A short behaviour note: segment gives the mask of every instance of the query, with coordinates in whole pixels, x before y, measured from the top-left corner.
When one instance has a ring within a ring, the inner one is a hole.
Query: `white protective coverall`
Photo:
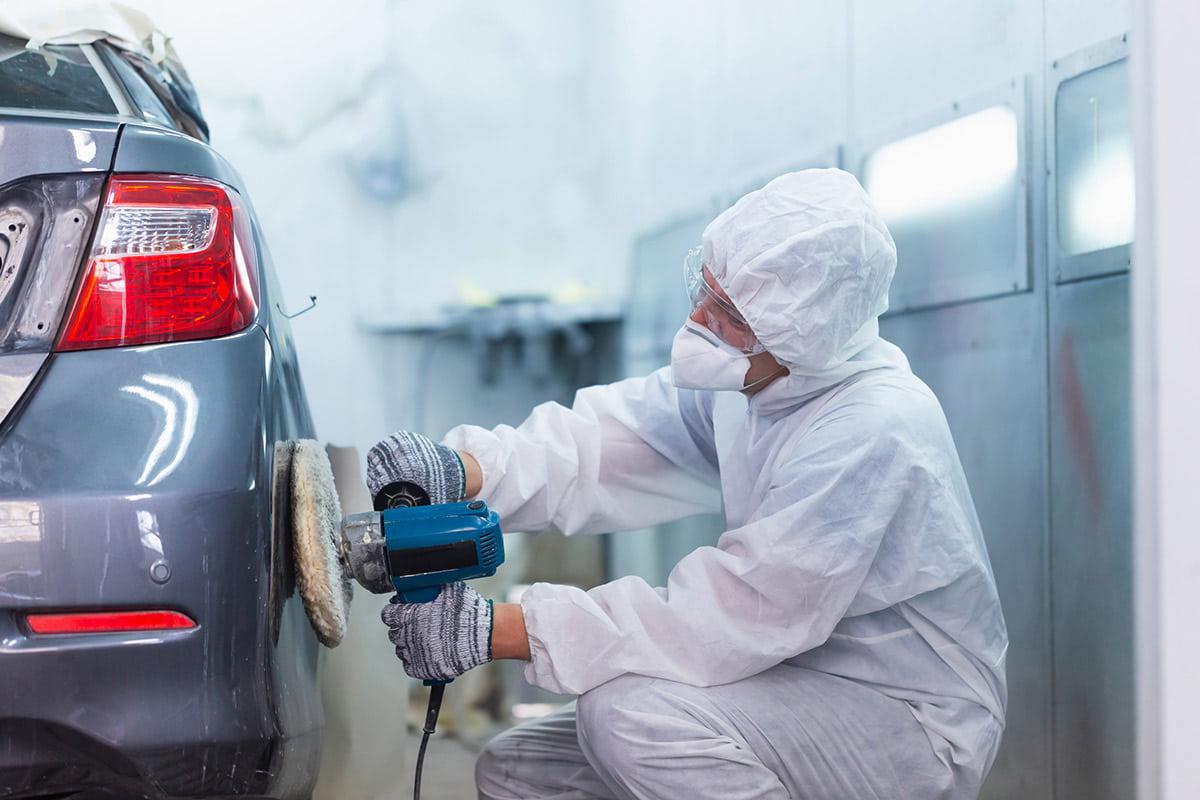
[[[1004,721],[1006,631],[980,527],[944,415],[934,394],[912,373],[902,351],[877,336],[896,259],[894,243],[855,178],[839,170],[812,170],[781,176],[724,212],[703,233],[704,260],[758,337],[790,373],[755,395],[676,389],[669,370],[579,391],[572,408],[543,403],[518,428],[458,426],[443,442],[473,455],[483,468],[482,496],[512,530],[556,529],[567,535],[633,529],[723,508],[727,528],[715,547],[700,547],[675,565],[664,588],[627,576],[590,590],[536,583],[521,601],[533,656],[525,677],[546,690],[582,697],[549,718],[508,731],[487,746],[476,771],[482,798],[974,798],[998,748]]]

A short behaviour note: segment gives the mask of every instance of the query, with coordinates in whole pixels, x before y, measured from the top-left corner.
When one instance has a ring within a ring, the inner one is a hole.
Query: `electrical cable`
[[[435,732],[446,684],[441,682],[436,682],[431,685],[430,693],[423,733],[416,760],[413,800],[420,800],[420,792],[424,757],[430,736]]]

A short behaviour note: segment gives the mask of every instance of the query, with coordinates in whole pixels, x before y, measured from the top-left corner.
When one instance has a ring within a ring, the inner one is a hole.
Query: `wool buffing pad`
[[[314,440],[296,440],[292,452],[290,473],[291,523],[296,583],[307,614],[320,642],[330,648],[336,647],[345,635],[352,592],[352,587],[339,559],[341,512],[330,461],[323,446]]]

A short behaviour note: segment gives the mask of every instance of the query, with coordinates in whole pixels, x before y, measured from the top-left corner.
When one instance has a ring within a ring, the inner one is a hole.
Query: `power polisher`
[[[481,500],[433,505],[424,489],[406,481],[387,484],[374,498],[375,511],[347,516],[341,526],[340,558],[351,575],[360,585],[374,593],[395,592],[400,603],[420,603],[435,600],[445,584],[493,575],[504,559],[504,549],[498,516]]]
[[[373,499],[374,511],[347,516],[341,526],[341,561],[360,585],[375,593],[397,592],[392,602],[421,603],[434,601],[447,583],[494,575],[504,558],[504,545],[498,517],[482,500],[432,505],[424,488],[408,482],[394,482],[383,487]],[[435,730],[447,681],[424,681],[431,689],[416,765],[414,799],[419,800],[422,766],[429,737]]]
[[[372,593],[396,593],[391,602],[420,603],[434,601],[446,584],[494,575],[505,556],[499,517],[482,500],[432,505],[425,489],[409,482],[394,482],[382,488],[373,499],[374,511],[350,515],[342,520],[329,460],[322,445],[310,439],[292,443],[290,454],[293,547],[299,590],[318,638],[329,647],[336,646],[344,634],[349,595],[348,575]],[[421,771],[428,738],[435,730],[446,681],[425,681],[431,692],[416,768],[414,798],[419,800]]]

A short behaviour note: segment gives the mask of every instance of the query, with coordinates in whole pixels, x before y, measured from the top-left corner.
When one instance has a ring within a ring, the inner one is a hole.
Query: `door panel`
[[[1056,787],[1058,798],[1120,799],[1134,797],[1134,743],[1131,499],[1131,412],[1128,274],[1055,287],[1051,295],[1051,343],[1050,424],[1052,508],[1051,580],[1053,605]]]

